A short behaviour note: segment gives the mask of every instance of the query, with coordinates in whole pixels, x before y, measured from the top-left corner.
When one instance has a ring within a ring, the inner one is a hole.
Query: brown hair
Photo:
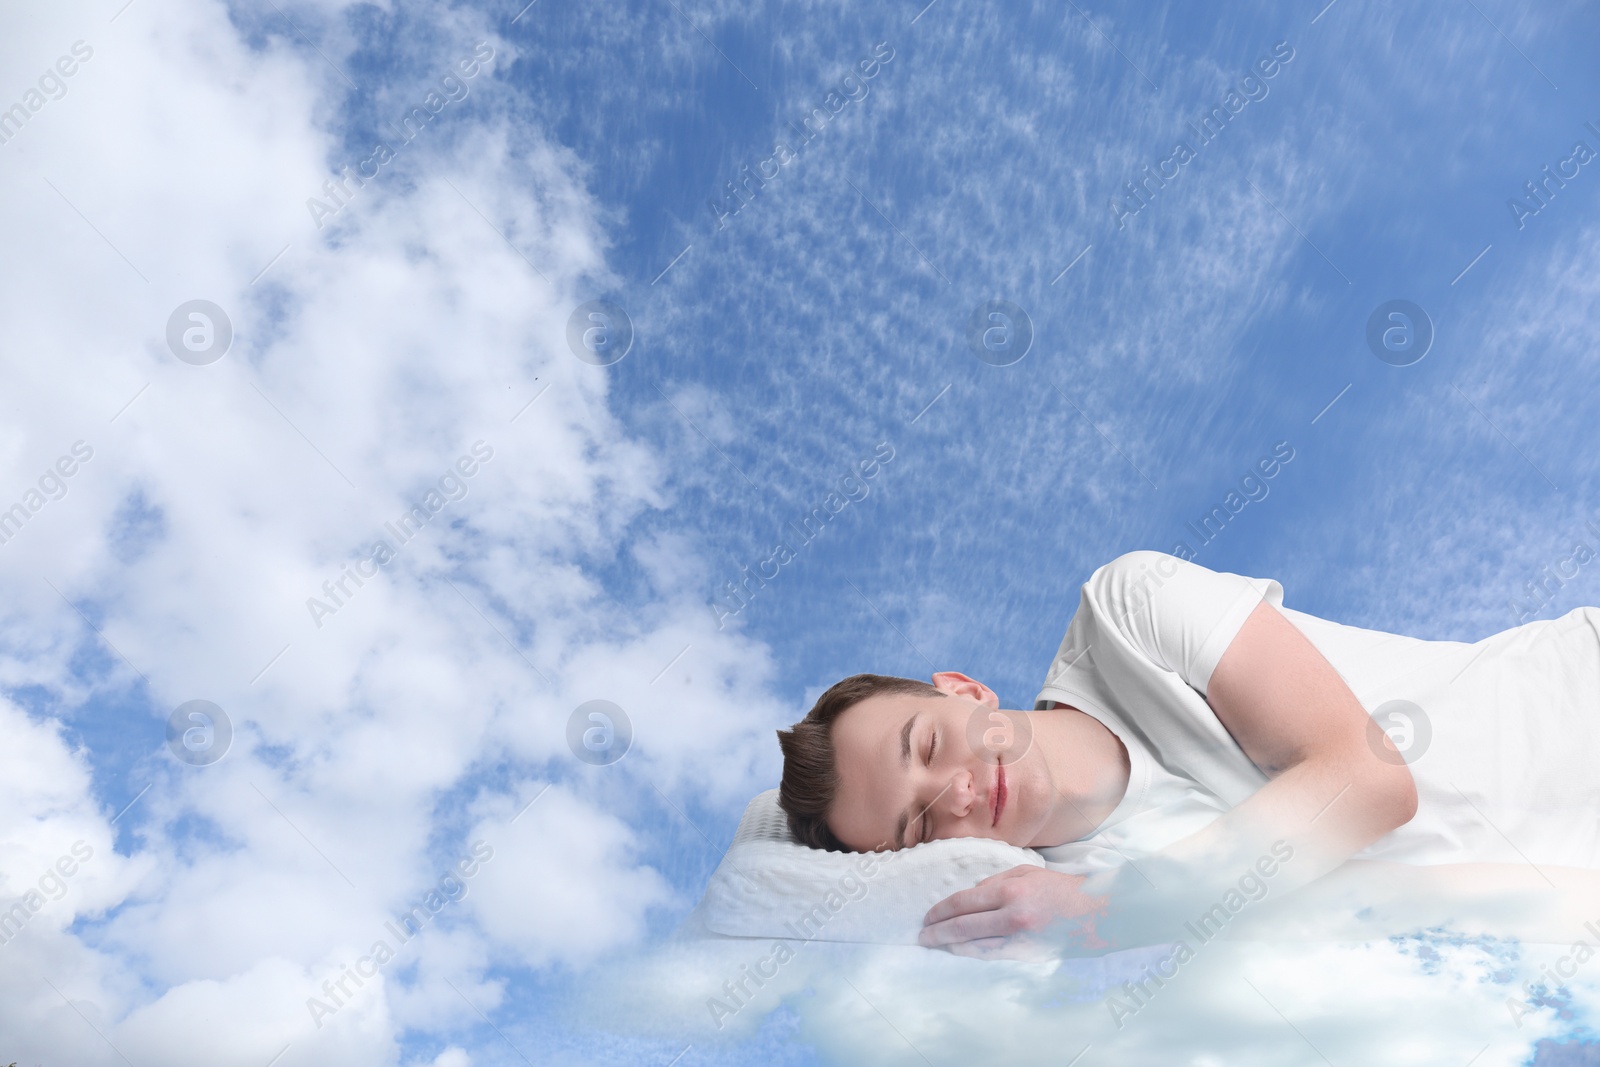
[[[839,840],[826,824],[826,815],[835,798],[839,783],[830,726],[842,713],[863,700],[882,693],[909,693],[926,696],[946,695],[932,684],[908,678],[870,674],[858,674],[842,679],[823,693],[806,716],[789,730],[776,731],[784,760],[778,798],[793,836],[810,847],[835,851],[854,851]]]

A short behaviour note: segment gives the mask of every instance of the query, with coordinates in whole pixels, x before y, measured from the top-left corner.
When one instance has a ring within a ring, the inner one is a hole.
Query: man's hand
[[[937,903],[926,915],[918,943],[928,947],[942,947],[955,954],[979,958],[1043,959],[1059,955],[1063,947],[1092,951],[1111,947],[1095,933],[1095,918],[1106,914],[1108,900],[1081,891],[1086,878],[1023,864],[990,877]]]

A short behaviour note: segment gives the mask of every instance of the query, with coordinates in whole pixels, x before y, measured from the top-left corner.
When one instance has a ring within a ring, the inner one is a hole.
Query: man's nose
[[[975,779],[972,771],[964,769],[955,773],[951,778],[945,797],[946,809],[954,818],[964,818],[971,810],[976,802]]]

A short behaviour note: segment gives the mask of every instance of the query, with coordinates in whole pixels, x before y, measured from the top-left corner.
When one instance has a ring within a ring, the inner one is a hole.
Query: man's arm
[[[1276,895],[1310,883],[1413,817],[1418,799],[1411,773],[1330,663],[1294,625],[1265,600],[1255,607],[1220,659],[1207,686],[1206,701],[1244,752],[1271,780],[1226,815],[1139,865],[1160,890],[1164,872],[1172,871],[1171,887],[1197,883],[1215,887],[1233,883],[1279,840],[1294,851],[1270,878]]]
[[[1373,747],[1370,717],[1326,658],[1273,606],[1264,600],[1254,609],[1219,660],[1204,695],[1221,723],[1270,781],[1228,813],[1156,855],[1085,879],[1047,871],[991,880],[944,900],[928,913],[922,944],[955,946],[981,938],[985,950],[996,947],[995,937],[1040,930],[1052,916],[1073,916],[1065,925],[1071,947],[1081,950],[1123,947],[1177,937],[1182,924],[1222,901],[1240,899],[1239,879],[1264,880],[1276,898],[1314,881],[1414,815],[1417,801],[1414,780],[1394,749]]]
[[[1442,926],[1467,936],[1514,937],[1524,942],[1567,945],[1600,937],[1600,871],[1529,863],[1469,863],[1434,865],[1409,865],[1382,861],[1352,860],[1290,897],[1262,902],[1245,920],[1229,928],[1224,937],[1246,940],[1370,940]]]

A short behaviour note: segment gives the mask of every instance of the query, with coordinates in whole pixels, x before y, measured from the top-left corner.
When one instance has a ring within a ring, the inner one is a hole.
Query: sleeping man
[[[1032,848],[1083,875],[1022,865],[952,895],[928,911],[920,941],[964,955],[1089,954],[1215,932],[1246,910],[1273,915],[1280,928],[1342,920],[1344,936],[1377,936],[1372,925],[1483,917],[1527,937],[1568,943],[1600,907],[1600,608],[1578,608],[1559,618],[1527,623],[1473,643],[1425,640],[1338,624],[1284,607],[1278,582],[1218,572],[1160,552],[1136,550],[1093,572],[1031,712],[1003,710],[987,685],[956,671],[935,672],[931,682],[858,674],[827,689],[802,721],[778,735],[785,759],[779,797],[795,837],[813,847],[855,851],[893,850],[949,837],[986,837]]]

